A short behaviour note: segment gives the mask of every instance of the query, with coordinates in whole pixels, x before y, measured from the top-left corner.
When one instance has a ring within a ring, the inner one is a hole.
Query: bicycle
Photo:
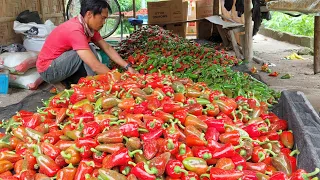
[[[117,0],[106,0],[109,4],[111,8],[112,12],[107,19],[104,25],[100,31],[101,36],[105,39],[106,38],[110,37],[118,28],[119,24],[121,24],[121,40],[123,35],[122,30],[122,17],[121,13],[120,6]],[[66,11],[65,16],[66,14],[66,19],[68,20],[76,16],[80,13],[80,1],[82,0],[69,0],[66,6]]]

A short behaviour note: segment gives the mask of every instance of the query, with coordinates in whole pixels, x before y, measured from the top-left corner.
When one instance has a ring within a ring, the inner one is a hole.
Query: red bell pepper
[[[207,148],[203,146],[193,146],[192,149],[193,155],[196,157],[203,158],[201,159],[208,160],[212,158],[212,154],[210,150]]]
[[[155,169],[149,169],[148,165],[143,162],[140,162],[136,164],[132,163],[134,162],[129,162],[130,165],[131,163],[134,167],[131,169],[131,173],[137,177],[139,179],[151,180],[155,180],[156,178],[156,176],[155,175],[157,170]]]
[[[212,127],[216,129],[219,133],[224,133],[225,131],[225,127],[223,126],[225,126],[224,122],[220,119],[216,119],[212,117],[208,118],[207,119],[205,122],[208,126],[209,128]]]
[[[169,161],[166,166],[166,173],[169,177],[174,178],[181,178],[182,174],[188,175],[188,171],[185,170],[183,165],[181,161],[177,160],[169,160]]]
[[[296,172],[292,173],[289,179],[290,180],[302,180],[309,179],[313,176],[317,175],[320,171],[319,167],[318,169],[317,167],[314,172],[308,173],[304,170],[302,169],[298,169]]]
[[[205,139],[207,140],[211,140],[211,139],[215,141],[218,141],[219,140],[219,136],[220,134],[217,130],[217,129],[213,127],[209,127],[206,132],[205,135]]]
[[[179,128],[177,127],[176,122],[171,122],[171,125],[164,130],[164,134],[163,132],[165,138],[170,138],[174,140],[178,140],[180,136]]]
[[[158,146],[157,142],[154,140],[146,140],[148,141],[144,141],[143,144],[143,154],[147,160],[149,160],[153,158],[158,152],[159,147]]]
[[[287,122],[288,121],[280,119],[278,120],[274,122],[273,123],[270,119],[271,124],[269,128],[269,131],[277,131],[281,130],[283,131],[287,130],[288,127]]]
[[[225,170],[218,168],[214,167],[210,169],[210,180],[226,180],[224,179],[232,180],[236,180],[242,177],[245,174],[241,171],[235,170]]]
[[[258,172],[265,173],[267,166],[266,164],[262,162],[254,163],[250,162],[246,162],[247,170],[257,171]]]
[[[204,146],[208,143],[204,140],[204,135],[203,133],[203,138],[201,138],[197,136],[193,135],[189,135],[187,136],[185,142],[186,140],[186,145],[189,146]]]
[[[221,158],[219,159],[218,159],[215,165],[216,168],[219,168],[225,170],[231,170],[235,169],[235,165],[232,160],[231,158]]]
[[[179,151],[176,155],[175,153],[175,158],[180,161],[181,161],[187,157],[193,157],[193,154],[191,148],[185,145],[186,144],[179,143]]]
[[[151,169],[152,169],[152,168],[157,170],[156,174],[154,175],[159,176],[163,175],[166,169],[166,165],[170,159],[171,155],[169,152],[164,152],[166,153],[163,153],[157,156],[151,160],[149,161],[149,165]]]
[[[290,131],[284,131],[280,134],[280,138],[281,142],[285,145],[284,146],[290,149],[292,149],[294,144],[293,133]]]
[[[108,161],[103,164],[103,167],[109,169],[114,168],[112,167],[123,165],[127,165],[130,160],[131,162],[131,156],[132,158],[135,153],[139,153],[142,154],[142,151],[140,150],[136,150],[131,152],[126,148],[122,148],[116,152],[112,154],[110,158],[108,158]]]
[[[251,124],[247,126],[242,129],[244,130],[248,133],[251,138],[257,137],[261,136],[261,132],[260,132],[261,130],[266,131],[268,130],[268,128],[264,126],[260,127],[256,124]]]
[[[74,116],[72,119],[73,122],[75,123],[79,123],[81,119],[82,121],[82,122],[86,123],[94,120],[94,114],[91,112],[87,112],[79,115]]]
[[[165,146],[159,147],[164,149],[164,152],[169,152],[173,155],[176,155],[174,154],[178,153],[179,147],[178,141],[174,139],[168,138],[166,138],[164,142],[164,145]]]
[[[121,125],[119,129],[120,129],[123,135],[127,137],[139,137],[140,134],[139,131],[148,132],[148,130],[139,128],[138,124],[136,123],[128,123]]]
[[[145,118],[145,115],[144,118],[144,120],[146,124],[146,129],[149,131],[153,131],[161,128],[163,124],[163,121],[160,119],[155,117],[151,119],[149,119]],[[152,115],[151,117],[153,117]]]
[[[95,121],[91,121],[91,122],[84,123],[83,134],[83,136],[89,138],[96,137],[101,131],[100,125],[96,122]]]
[[[87,179],[85,177],[86,174],[92,174],[92,173],[94,169],[95,165],[93,161],[88,162],[83,160],[83,161],[80,162],[74,177],[75,180],[83,180]]]
[[[40,148],[43,153],[53,159],[54,159],[59,155],[60,155],[61,150],[55,146],[51,144],[48,142],[43,142],[40,144]]]
[[[240,169],[245,170],[246,168],[246,159],[239,154],[237,152],[234,156],[230,157],[233,162],[235,165],[236,169]]]
[[[169,122],[167,121],[174,119],[173,115],[169,113],[166,113],[160,110],[157,110],[153,112],[155,117],[157,117],[161,119],[165,122]]]
[[[26,127],[32,128],[33,129],[39,125],[41,124],[41,115],[37,113],[35,113],[31,116],[27,116],[21,117],[21,121],[23,126]]]
[[[226,157],[228,158],[233,157],[236,152],[235,153],[235,149],[237,149],[243,146],[242,144],[238,145],[239,146],[234,146],[230,143],[228,143],[226,144],[220,148],[216,148],[212,153],[212,157],[215,158],[221,158]]]
[[[207,130],[208,126],[206,123],[198,118],[196,117],[198,116],[192,115],[188,115],[186,118],[184,125],[187,126],[193,126],[200,130],[205,131]]]
[[[222,143],[226,144],[227,143],[231,143],[233,145],[238,145],[239,143],[240,138],[240,134],[239,131],[235,130],[231,130],[233,131],[222,133],[224,134],[220,134],[219,139]]]
[[[57,173],[60,169],[60,167],[56,164],[54,160],[52,160],[49,156],[41,154],[40,151],[41,153],[40,147],[36,145],[34,145],[34,151],[35,151],[33,155],[36,157],[37,163],[39,166],[39,172],[44,174],[50,177],[52,177],[57,174]]]
[[[140,135],[140,138],[144,141],[150,140],[154,140],[160,137],[163,133],[163,129],[159,129],[157,130],[156,130],[146,133]]]
[[[186,109],[182,109],[177,111],[176,110],[173,114],[173,117],[177,119],[183,124],[184,124],[186,119],[187,115],[188,114]]]
[[[100,142],[107,143],[121,143],[123,140],[123,136],[122,131],[118,128],[120,127],[113,126],[108,130],[106,131],[101,133],[97,136],[97,140]]]
[[[184,172],[183,175],[182,173],[181,180],[200,180],[199,176],[195,173],[191,171],[190,172],[189,170],[187,176]]]

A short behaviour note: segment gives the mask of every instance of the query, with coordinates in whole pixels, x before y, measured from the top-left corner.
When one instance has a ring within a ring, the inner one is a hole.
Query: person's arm
[[[125,67],[129,64],[128,63],[122,59],[118,53],[107,43],[102,39],[103,40],[100,40],[94,43],[98,46],[98,47],[104,51],[110,58],[110,59],[116,63],[120,66],[124,68]],[[129,66],[128,71],[132,73],[136,73],[138,72],[131,67],[130,68]]]
[[[107,73],[110,69],[105,65],[100,62],[96,57],[93,52],[89,49],[85,49],[83,50],[77,50],[77,53],[84,62],[86,64],[96,73],[99,74],[103,74]]]

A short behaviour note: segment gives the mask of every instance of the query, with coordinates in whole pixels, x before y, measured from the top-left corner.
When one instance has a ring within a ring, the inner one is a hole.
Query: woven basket
[[[64,22],[63,12],[64,8],[64,0],[0,0],[0,45],[6,45],[18,42],[22,43],[22,36],[15,34],[13,27],[13,23],[19,13],[25,10],[38,11],[41,18],[45,21],[49,19],[56,25],[60,24],[60,23]]]

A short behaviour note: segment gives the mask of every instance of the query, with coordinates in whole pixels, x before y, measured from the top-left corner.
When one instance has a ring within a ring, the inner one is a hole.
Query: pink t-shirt
[[[92,38],[85,35],[83,26],[80,23],[77,17],[75,17],[66,22],[63,23],[54,29],[47,38],[40,52],[36,63],[37,71],[40,73],[46,71],[54,59],[55,59],[65,52],[71,50],[81,50],[90,49],[88,42],[97,42],[103,39],[100,34],[97,30]]]

